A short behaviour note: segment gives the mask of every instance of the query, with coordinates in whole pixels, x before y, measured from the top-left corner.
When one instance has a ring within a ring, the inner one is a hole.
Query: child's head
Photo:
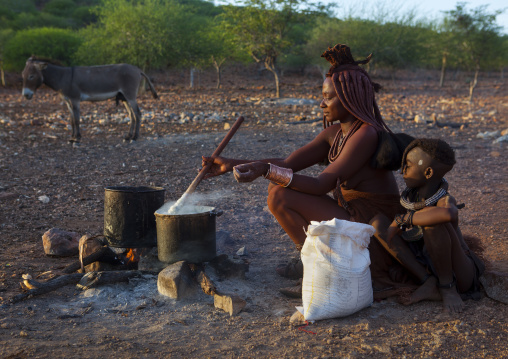
[[[404,152],[402,162],[402,172],[407,186],[413,188],[420,187],[428,181],[432,180],[437,182],[441,180],[447,172],[451,170],[456,162],[454,151],[445,141],[438,139],[429,139],[423,138],[412,141],[407,147]]]

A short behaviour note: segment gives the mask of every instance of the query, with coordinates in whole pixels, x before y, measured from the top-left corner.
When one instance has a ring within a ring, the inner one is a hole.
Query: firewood
[[[13,304],[38,295],[45,294],[70,284],[77,284],[83,277],[88,276],[89,279],[94,281],[87,281],[79,287],[82,289],[86,289],[99,284],[107,284],[127,281],[130,278],[137,277],[146,274],[154,274],[153,272],[132,270],[130,271],[108,271],[100,272],[78,273],[67,274],[45,282],[38,282],[31,279],[27,279],[27,275],[24,279],[25,286],[35,288],[29,290],[25,293],[19,294],[11,298],[6,301],[7,304]]]
[[[109,247],[105,246],[103,246],[98,250],[87,256],[83,258],[83,266],[85,266],[91,263],[98,261],[105,255],[110,251],[111,251]],[[79,260],[75,262],[70,264],[63,269],[62,272],[65,273],[69,274],[74,272],[80,269],[81,267],[81,263]]]

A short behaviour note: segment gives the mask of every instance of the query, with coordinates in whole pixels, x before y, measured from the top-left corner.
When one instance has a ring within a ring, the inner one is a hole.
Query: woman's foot
[[[303,264],[299,256],[294,258],[289,262],[289,263],[281,265],[276,268],[276,272],[281,276],[290,279],[299,279],[303,277]]]
[[[280,289],[280,293],[292,298],[301,298],[302,296],[302,279],[300,279],[297,284],[291,287],[282,288]]]
[[[429,276],[423,283],[423,284],[419,287],[406,299],[401,302],[405,305],[408,305],[419,302],[425,300],[432,300],[436,301],[441,300],[441,295],[437,287],[438,283],[436,276]]]

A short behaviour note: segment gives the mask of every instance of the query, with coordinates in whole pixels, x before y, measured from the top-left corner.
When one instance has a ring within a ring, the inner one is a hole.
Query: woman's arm
[[[267,172],[269,163],[282,167],[290,168],[295,172],[302,170],[322,161],[326,158],[330,147],[330,137],[333,138],[339,129],[337,126],[331,126],[322,131],[308,144],[294,151],[286,158],[270,158],[258,160],[249,160],[231,159],[223,157],[202,157],[202,165],[204,167],[208,163],[213,161],[213,165],[205,178],[217,176],[232,171],[235,166],[243,164],[249,164],[249,170],[251,174],[248,179],[246,178],[245,182],[249,182],[262,175]]]
[[[362,125],[350,138],[346,143],[339,157],[322,172],[317,178],[295,174],[289,187],[298,191],[316,195],[324,195],[332,190],[336,187],[338,178],[341,182],[346,181],[359,171],[365,166],[367,166],[377,147],[378,139],[377,131],[372,126],[366,125]]]

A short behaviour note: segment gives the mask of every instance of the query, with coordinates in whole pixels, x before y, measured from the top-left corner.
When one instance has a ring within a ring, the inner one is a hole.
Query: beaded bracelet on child
[[[288,187],[293,179],[293,170],[290,168],[285,168],[274,165],[270,163],[269,171],[263,176],[267,179],[275,183],[284,187]]]
[[[399,228],[404,231],[413,226],[412,220],[414,215],[415,211],[410,210],[405,214],[400,214],[396,216],[395,217],[395,221]],[[407,213],[407,218],[403,219],[406,215]]]

